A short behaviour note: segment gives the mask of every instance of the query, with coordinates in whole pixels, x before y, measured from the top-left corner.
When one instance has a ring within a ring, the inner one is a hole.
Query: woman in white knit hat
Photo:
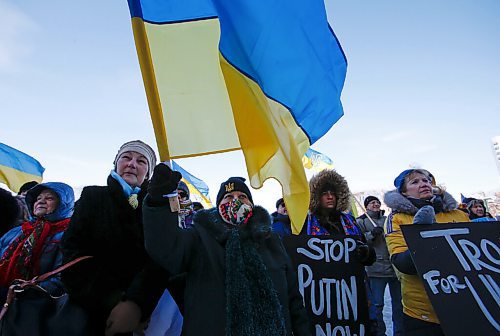
[[[119,149],[114,161],[114,167],[107,179],[107,186],[93,186],[85,187],[77,204],[69,227],[63,239],[63,249],[65,262],[84,255],[92,255],[94,258],[81,262],[63,274],[63,280],[73,300],[88,310],[93,335],[131,334],[138,329],[142,322],[147,320],[164,290],[166,274],[153,264],[145,251],[142,222],[142,202],[147,190],[148,180],[156,163],[156,157],[153,149],[142,141],[137,140],[125,143]]]

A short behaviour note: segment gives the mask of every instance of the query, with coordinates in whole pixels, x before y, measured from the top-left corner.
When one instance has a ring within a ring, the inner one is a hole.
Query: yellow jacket
[[[395,190],[386,194],[384,198],[385,203],[393,210],[387,219],[385,227],[387,244],[390,255],[405,252],[408,248],[401,231],[400,225],[412,225],[414,216],[418,209],[408,199]],[[419,275],[412,275],[401,273],[396,269],[399,278],[401,282],[403,311],[408,316],[429,322],[440,323],[427,295],[422,281]],[[436,223],[469,222],[468,214],[456,209],[457,203],[450,194],[445,193],[443,200],[443,212],[436,213]]]

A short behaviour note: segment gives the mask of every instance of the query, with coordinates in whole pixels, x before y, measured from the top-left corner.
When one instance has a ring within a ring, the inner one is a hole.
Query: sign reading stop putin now
[[[483,336],[500,335],[500,222],[480,222],[458,223],[423,225],[401,225],[402,231],[421,279],[446,335],[454,336],[465,335],[479,335]]]
[[[364,267],[360,264],[356,252],[356,236],[306,236],[300,235],[296,236],[283,237],[283,242],[294,265],[297,273],[298,288],[302,296],[311,321],[311,334],[315,336],[366,336],[368,331],[368,307],[366,293]]]

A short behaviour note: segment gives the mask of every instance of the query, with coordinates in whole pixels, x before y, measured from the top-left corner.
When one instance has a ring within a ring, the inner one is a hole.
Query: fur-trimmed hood
[[[219,213],[217,208],[213,208],[206,210],[201,210],[195,213],[193,220],[193,226],[201,226],[211,233],[216,240],[220,243],[224,243],[228,239],[229,233],[231,230],[229,226],[224,222]],[[239,227],[242,238],[247,237],[251,238],[257,241],[269,237],[271,230],[271,216],[265,209],[259,206],[253,206],[253,214],[246,224]]]
[[[321,194],[324,187],[330,185],[334,190],[337,200],[336,210],[344,212],[350,210],[350,202],[351,194],[347,182],[344,177],[339,174],[334,170],[325,169],[312,177],[309,183],[310,191],[310,201],[309,210],[313,213],[317,213],[320,208]]]
[[[409,199],[395,189],[384,194],[384,203],[395,212],[403,213],[413,215],[415,215],[418,209],[415,205],[413,205]],[[443,204],[443,211],[448,212],[457,209],[458,205],[457,201],[449,193],[445,192],[442,196]]]

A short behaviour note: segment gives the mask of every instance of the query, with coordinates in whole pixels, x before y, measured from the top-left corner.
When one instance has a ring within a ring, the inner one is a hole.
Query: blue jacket
[[[281,237],[288,236],[292,234],[291,227],[290,219],[289,216],[280,214],[277,212],[275,212],[271,214],[272,220],[272,231],[276,233]]]
[[[30,214],[32,218],[31,222],[35,222],[40,219],[33,217],[33,207],[39,194],[45,189],[49,189],[55,192],[59,198],[59,207],[52,213],[41,219],[51,222],[57,222],[71,217],[74,205],[74,194],[73,190],[70,186],[63,183],[55,182],[48,182],[36,186],[30,190],[26,196],[26,200]],[[58,232],[53,235],[48,237],[44,243],[40,260],[40,274],[48,272],[62,265],[62,253],[60,247],[60,242],[64,232]],[[0,240],[0,256],[2,256],[10,245],[22,234],[22,226],[17,226],[6,233]],[[58,295],[62,294],[63,288],[59,276],[55,276],[50,279],[40,284],[44,288],[50,293],[54,295]],[[3,299],[7,289],[2,287],[0,295],[1,299]]]

